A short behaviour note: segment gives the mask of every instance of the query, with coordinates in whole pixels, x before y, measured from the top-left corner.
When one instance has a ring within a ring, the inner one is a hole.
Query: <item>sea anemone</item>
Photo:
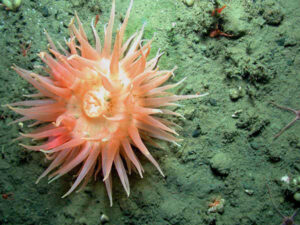
[[[114,44],[112,49],[112,35],[115,12],[115,4],[113,0],[110,18],[106,27],[103,48],[93,20],[91,24],[95,42],[95,49],[89,44],[87,36],[76,13],[75,16],[78,26],[75,26],[75,18],[71,20],[69,27],[70,33],[70,39],[66,42],[68,50],[59,45],[59,52],[47,32],[50,54],[42,52],[38,55],[49,66],[45,69],[50,76],[42,76],[13,65],[13,68],[18,74],[34,86],[40,92],[28,96],[37,99],[18,102],[8,105],[11,109],[24,116],[13,122],[21,122],[29,120],[36,121],[31,125],[40,125],[34,133],[21,134],[21,137],[31,138],[35,140],[46,139],[42,145],[32,146],[21,144],[27,149],[45,153],[47,159],[52,160],[51,164],[38,179],[37,182],[50,173],[49,178],[50,182],[55,180],[77,167],[79,168],[75,181],[68,192],[61,197],[68,195],[81,184],[83,188],[92,176],[96,177],[102,172],[109,198],[112,206],[112,191],[111,170],[114,165],[128,197],[130,192],[129,183],[127,175],[133,168],[142,178],[144,170],[135,154],[138,150],[151,161],[163,176],[163,173],[155,159],[154,159],[143,142],[156,145],[154,138],[176,143],[176,131],[170,127],[174,124],[160,116],[167,114],[182,116],[164,107],[175,105],[174,101],[199,97],[204,95],[175,95],[165,91],[180,84],[183,80],[177,83],[161,86],[173,75],[173,71],[159,70],[157,64],[161,54],[157,53],[155,57],[148,61],[146,59],[149,54],[152,40],[142,45],[143,28],[123,43],[123,37],[132,5],[132,0],[123,22],[116,34]]]

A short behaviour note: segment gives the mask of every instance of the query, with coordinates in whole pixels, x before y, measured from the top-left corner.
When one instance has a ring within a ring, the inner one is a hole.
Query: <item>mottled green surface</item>
[[[273,200],[283,214],[290,216],[299,205],[292,198],[299,187],[281,183],[280,178],[286,174],[292,178],[299,176],[300,168],[300,121],[274,141],[273,136],[295,116],[271,105],[271,101],[300,110],[300,27],[299,0],[246,0],[218,1],[219,6],[228,5],[217,19],[210,14],[215,7],[211,0],[196,0],[188,6],[181,0],[135,0],[132,10],[126,37],[146,24],[144,38],[149,39],[155,34],[151,57],[159,48],[165,53],[159,64],[161,69],[171,69],[177,64],[176,76],[172,82],[188,77],[184,84],[175,91],[182,94],[210,92],[209,96],[182,102],[183,107],[174,110],[185,115],[186,120],[175,118],[171,119],[184,128],[179,132],[183,139],[180,147],[164,144],[164,150],[151,149],[167,177],[162,177],[149,162],[140,156],[146,172],[142,180],[137,174],[130,175],[131,194],[128,199],[116,175],[113,186],[114,207],[109,207],[109,201],[102,181],[91,182],[82,192],[73,194],[64,199],[60,198],[71,186],[72,176],[68,175],[50,184],[45,179],[36,185],[35,181],[48,165],[41,153],[26,151],[13,140],[21,132],[27,132],[31,129],[17,124],[9,126],[9,122],[19,117],[6,108],[0,109],[0,193],[14,193],[9,199],[0,199],[0,224],[99,225],[101,214],[107,214],[112,225],[209,225],[253,225],[280,224],[282,220],[273,207],[266,188],[266,182],[270,184]],[[108,21],[111,5],[110,0],[62,0],[24,1],[17,12],[10,12],[0,8],[0,91],[1,105],[25,99],[24,94],[34,93],[34,89],[9,68],[14,64],[40,72],[42,63],[36,53],[48,50],[43,30],[47,29],[53,40],[63,43],[64,37],[68,37],[68,24],[76,9],[91,38],[90,22],[97,13],[101,15],[98,30],[103,35],[103,25]],[[116,28],[121,21],[129,4],[129,0],[116,0]],[[208,213],[209,203],[219,197],[225,199],[225,206],[222,212]],[[209,34],[217,23],[222,31],[232,34],[233,38],[219,37],[210,39]],[[25,58],[21,52],[21,46],[31,41],[31,47]],[[236,114],[238,118],[231,118],[236,111],[242,112]],[[300,224],[300,214],[295,222]]]

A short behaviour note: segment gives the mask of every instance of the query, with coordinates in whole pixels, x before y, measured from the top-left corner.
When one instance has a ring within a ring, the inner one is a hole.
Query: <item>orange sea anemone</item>
[[[161,86],[172,76],[173,71],[160,71],[156,65],[161,55],[159,53],[149,61],[145,61],[149,53],[152,40],[142,45],[143,28],[123,43],[123,37],[132,5],[132,0],[123,23],[117,32],[113,48],[112,48],[112,31],[115,13],[115,4],[113,0],[110,19],[105,31],[104,44],[101,48],[101,42],[92,21],[91,25],[95,41],[95,49],[90,45],[82,25],[77,15],[75,15],[78,25],[78,29],[74,24],[74,19],[69,23],[70,38],[66,43],[69,49],[65,50],[60,44],[61,54],[47,33],[50,54],[42,52],[38,55],[49,66],[46,70],[51,76],[42,76],[15,66],[13,68],[18,74],[32,84],[39,92],[30,96],[38,99],[14,103],[9,105],[11,109],[24,116],[13,122],[20,122],[30,120],[35,120],[34,125],[45,124],[32,133],[20,135],[37,140],[46,139],[44,144],[37,146],[21,145],[28,149],[45,153],[46,158],[53,161],[37,181],[49,174],[50,182],[64,175],[76,167],[80,168],[75,181],[71,188],[63,197],[69,195],[81,182],[83,188],[92,176],[96,178],[101,170],[111,204],[112,206],[112,192],[111,173],[112,165],[114,165],[128,196],[130,192],[127,170],[130,175],[131,168],[136,169],[142,178],[143,169],[135,153],[138,150],[150,160],[163,176],[163,173],[159,166],[146,147],[144,141],[155,146],[154,138],[176,143],[177,139],[173,135],[177,135],[176,131],[170,128],[172,123],[158,116],[162,114],[181,115],[163,107],[174,105],[177,100],[188,99],[202,96],[204,95],[175,95],[165,91],[176,86],[183,82]]]

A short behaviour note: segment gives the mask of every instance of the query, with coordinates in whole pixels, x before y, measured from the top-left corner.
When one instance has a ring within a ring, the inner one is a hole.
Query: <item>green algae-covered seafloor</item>
[[[289,216],[299,207],[300,179],[300,120],[275,140],[275,135],[295,117],[294,113],[278,108],[271,102],[300,111],[300,5],[298,0],[184,0],[134,0],[125,38],[145,25],[144,39],[150,39],[155,35],[150,57],[154,56],[159,48],[164,53],[159,62],[160,69],[171,69],[177,64],[175,75],[169,82],[174,83],[187,76],[186,82],[174,91],[179,94],[210,93],[203,98],[181,101],[182,106],[171,109],[184,115],[186,119],[172,118],[173,122],[183,127],[178,131],[182,140],[178,146],[161,142],[163,149],[150,148],[151,152],[160,165],[166,176],[162,177],[153,165],[142,156],[138,155],[145,170],[144,179],[135,173],[129,176],[131,193],[128,198],[115,172],[113,182],[113,206],[111,207],[101,178],[88,184],[86,188],[63,199],[61,197],[69,188],[73,180],[71,173],[49,184],[46,178],[36,185],[36,180],[49,164],[43,154],[26,150],[13,140],[19,136],[19,132],[29,132],[28,123],[8,124],[19,117],[5,106],[0,108],[0,217],[0,224],[15,225],[97,225],[102,224],[125,225],[260,225],[281,224],[283,219],[274,206],[284,215]],[[76,10],[92,41],[90,22],[97,14],[101,17],[96,29],[103,36],[103,27],[108,20],[111,8],[111,0],[23,0],[18,10],[11,11],[0,5],[0,101],[2,105],[26,99],[23,95],[35,93],[35,89],[12,70],[11,66],[15,64],[23,68],[41,73],[43,64],[37,55],[41,51],[47,51],[47,42],[44,32],[45,28],[53,40],[63,44],[68,35],[68,25]],[[129,4],[130,0],[116,0],[115,31],[123,19]],[[293,222],[300,224],[300,213]],[[21,140],[22,143],[30,144],[31,140]]]

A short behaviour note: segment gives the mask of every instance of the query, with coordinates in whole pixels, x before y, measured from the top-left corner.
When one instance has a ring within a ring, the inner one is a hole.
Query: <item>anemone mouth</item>
[[[82,101],[82,105],[83,111],[88,118],[98,118],[104,114],[108,109],[109,105],[109,94],[102,88],[101,88],[97,90],[91,90],[86,92],[84,96]]]

